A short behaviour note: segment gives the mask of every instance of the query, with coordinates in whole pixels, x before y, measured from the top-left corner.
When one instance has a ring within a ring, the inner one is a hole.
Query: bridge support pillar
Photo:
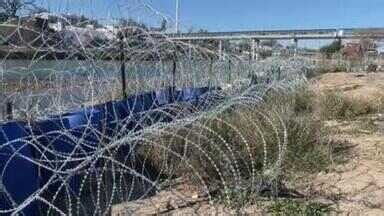
[[[252,39],[251,51],[252,55],[251,59],[254,60],[259,60],[259,52],[260,40],[256,39]]]
[[[223,60],[223,53],[222,40],[219,40],[219,49],[218,52],[219,50],[218,56],[219,54],[219,60]]]
[[[336,39],[338,43],[342,45],[342,38],[341,37],[337,37]]]
[[[293,40],[294,45],[293,43],[294,49],[294,57],[296,57],[298,52],[298,40],[299,39],[295,38]]]

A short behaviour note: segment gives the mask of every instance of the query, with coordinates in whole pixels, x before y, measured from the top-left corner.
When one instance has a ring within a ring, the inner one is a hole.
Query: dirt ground
[[[323,202],[330,203],[334,210],[333,215],[384,215],[384,114],[379,113],[360,117],[352,121],[329,121],[324,123],[336,131],[334,139],[339,139],[349,144],[345,162],[331,167],[328,172],[321,172],[311,177],[301,187],[300,192]],[[112,215],[118,215],[123,212],[128,215],[135,214],[155,215],[159,214],[172,215],[236,215],[240,213],[229,210],[222,205],[209,205],[208,197],[204,197],[196,188],[192,189],[186,184],[182,183],[168,191],[163,191],[156,196],[149,199],[115,206]],[[378,94],[384,94],[384,73],[361,74],[357,73],[329,73],[321,76],[311,81],[311,86],[318,93],[330,90],[339,90],[348,96],[361,100],[376,100]],[[241,215],[268,215],[266,212],[254,206],[242,210]],[[371,123],[369,127],[361,125],[367,122]],[[128,213],[127,209],[133,210]],[[340,154],[345,154],[342,150]]]
[[[358,99],[373,99],[379,94],[384,94],[384,73],[327,73],[320,76],[311,81],[312,87],[318,92],[322,91],[335,90],[339,90],[348,96]]]
[[[334,167],[327,173],[319,173],[312,181],[308,188],[320,198],[325,198],[332,201],[337,215],[384,215],[384,114],[380,113],[374,115],[364,116],[352,121],[331,121],[325,123],[339,131],[335,139],[342,139],[348,142],[351,147],[346,163]],[[325,74],[312,83],[313,87],[318,91],[335,90],[340,90],[348,96],[365,101],[377,99],[377,94],[384,94],[384,73],[372,73],[368,74],[348,73],[334,73],[330,74]],[[372,126],[367,128],[358,126],[362,122],[370,122]]]

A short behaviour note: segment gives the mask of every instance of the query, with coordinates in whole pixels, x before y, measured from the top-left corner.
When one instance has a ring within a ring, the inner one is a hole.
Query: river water
[[[16,110],[22,110],[27,113],[34,109],[43,112],[54,112],[90,103],[96,98],[98,102],[113,100],[121,96],[121,63],[117,61],[45,60],[3,60],[0,64],[0,121],[4,118],[5,106],[6,101],[12,101]],[[171,85],[175,81],[176,86],[180,87],[203,86],[218,86],[225,82],[237,79],[240,76],[244,76],[239,72],[244,72],[243,68],[235,68],[235,65],[230,66],[225,62],[215,62],[196,60],[178,60],[175,73],[173,75],[173,66],[172,62],[142,62],[138,64],[134,63],[126,62],[126,70],[127,93],[132,94],[144,91],[159,89]]]
[[[116,61],[92,61],[58,60],[57,61],[45,60],[33,61],[29,60],[3,60],[0,64],[0,121],[4,116],[6,101],[12,101],[16,109],[29,109],[25,103],[36,103],[31,100],[39,100],[39,109],[52,105],[52,100],[61,105],[64,101],[71,104],[65,104],[65,108],[85,103],[89,101],[93,98],[102,97],[106,97],[105,99],[114,99],[114,96],[104,95],[105,92],[112,91],[119,91],[121,83],[121,63]],[[127,91],[131,92],[136,89],[139,90],[143,87],[145,89],[159,87],[159,80],[167,81],[168,77],[164,75],[164,71],[170,70],[163,67],[148,63],[137,66],[126,63],[126,76],[128,87]],[[141,87],[137,85],[141,82]],[[60,98],[60,101],[54,100]]]

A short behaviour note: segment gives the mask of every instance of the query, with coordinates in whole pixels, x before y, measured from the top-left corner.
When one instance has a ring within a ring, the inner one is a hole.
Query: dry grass
[[[161,172],[166,179],[183,176],[201,176],[208,185],[220,188],[219,197],[225,204],[241,206],[254,202],[260,196],[274,196],[279,195],[282,188],[282,182],[288,179],[292,173],[312,173],[325,170],[331,162],[330,158],[331,150],[327,137],[328,137],[314,111],[315,101],[314,93],[304,87],[300,87],[288,93],[284,92],[271,92],[265,97],[263,102],[255,106],[250,107],[244,106],[233,107],[215,118],[211,119],[202,119],[182,128],[171,128],[172,133],[150,138],[152,143],[157,143],[152,148],[144,144],[139,153],[149,160],[154,167]],[[278,143],[283,141],[285,134],[287,139],[287,146],[281,166],[282,172],[275,172],[280,150]],[[255,182],[251,180],[256,176],[258,180]]]
[[[280,215],[321,215],[328,214],[332,209],[327,205],[315,202],[307,202],[302,199],[288,199],[284,202],[279,199],[270,199],[266,202],[260,202],[260,198],[264,196],[280,196],[286,185],[293,187],[307,185],[308,181],[313,181],[312,177],[333,172],[335,168],[350,163],[353,144],[344,139],[337,141],[331,140],[335,135],[336,126],[324,125],[329,123],[346,124],[345,131],[339,131],[340,134],[374,134],[377,130],[376,122],[367,115],[382,112],[384,97],[376,88],[380,89],[380,82],[372,86],[367,84],[372,77],[367,76],[363,78],[348,74],[356,88],[350,88],[351,82],[345,80],[342,86],[337,79],[333,83],[323,82],[320,95],[303,86],[291,91],[270,91],[259,104],[252,106],[236,106],[221,113],[214,118],[201,119],[181,128],[171,128],[164,131],[172,131],[161,136],[149,138],[159,146],[150,148],[146,145],[138,151],[144,158],[148,158],[166,180],[182,176],[192,176],[195,181],[197,173],[211,189],[216,189],[214,195],[215,200],[232,208],[237,209],[254,204],[271,204],[266,206],[260,206],[271,214]],[[288,142],[280,172],[274,172],[274,165],[278,158],[279,147],[277,143],[282,142],[285,130]],[[265,146],[268,154],[267,161],[264,160]],[[257,181],[252,181],[253,173],[258,177]],[[327,75],[326,79],[333,79]],[[367,97],[360,97],[366,93]],[[157,148],[161,146],[166,148]]]
[[[316,94],[305,86],[301,86],[291,91],[273,91],[268,93],[259,104],[252,106],[241,106],[233,107],[213,118],[201,119],[182,128],[172,128],[172,133],[150,139],[165,148],[149,148],[141,149],[140,153],[146,158],[150,158],[151,163],[162,173],[165,179],[183,176],[200,176],[209,187],[219,188],[217,199],[226,205],[238,208],[252,204],[257,203],[261,196],[280,196],[286,185],[297,185],[297,182],[291,184],[290,181],[307,181],[305,176],[329,170],[331,163],[337,163],[346,162],[345,151],[339,152],[348,143],[335,141],[331,139],[332,130],[324,126],[324,121],[335,120],[354,120],[357,124],[351,129],[351,133],[364,131],[375,132],[372,122],[361,120],[360,116],[383,111],[383,97],[379,94],[368,99],[364,98],[352,97],[340,91],[330,90],[320,94]],[[277,143],[282,142],[284,135],[284,126],[287,137],[287,144],[280,172],[273,172],[280,150]],[[276,212],[289,210],[311,211],[311,207],[300,205],[296,203],[277,203],[273,208],[277,206]],[[251,181],[255,174],[259,179],[255,182]],[[265,160],[265,151],[268,155]]]
[[[318,103],[319,113],[321,119],[326,120],[338,119],[339,120],[351,120],[359,116],[369,114],[381,112],[384,110],[384,95],[378,94],[376,96],[372,96],[371,99],[359,98],[347,97],[344,93],[340,91],[335,90],[333,91],[328,91],[320,95]]]

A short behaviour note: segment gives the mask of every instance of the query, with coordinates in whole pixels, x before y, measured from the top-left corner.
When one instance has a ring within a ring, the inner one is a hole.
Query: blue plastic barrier
[[[123,136],[130,132],[139,130],[146,126],[159,122],[168,122],[172,120],[172,110],[163,109],[162,111],[155,109],[176,102],[188,102],[194,104],[199,104],[200,96],[212,90],[206,87],[200,88],[185,88],[177,91],[173,86],[161,90],[130,96],[126,100],[112,101],[60,115],[51,116],[51,119],[34,123],[31,130],[26,129],[25,124],[16,122],[0,125],[0,171],[4,171],[3,183],[18,205],[38,189],[40,185],[46,184],[53,174],[50,170],[39,167],[39,171],[32,163],[19,157],[12,158],[10,163],[5,168],[5,163],[10,160],[12,154],[19,149],[19,153],[29,158],[35,158],[47,161],[46,165],[55,170],[59,168],[63,171],[77,167],[82,161],[74,161],[64,164],[65,157],[78,158],[92,154],[101,142],[106,143]],[[23,146],[25,142],[15,142],[10,146],[2,146],[9,141],[28,136],[30,131],[37,137],[39,151],[31,149],[30,145]],[[80,174],[72,177],[68,183],[73,192],[77,193],[79,189],[81,178]],[[23,211],[28,215],[38,214],[38,205],[34,202]],[[11,203],[0,195],[0,210],[11,208]],[[128,145],[119,149],[116,156],[123,159],[130,150]],[[59,180],[50,184],[49,190],[56,191],[63,180]],[[22,170],[17,173],[13,170]]]
[[[169,104],[171,101],[171,93],[170,88],[166,88],[161,90],[155,91],[155,100],[156,105],[160,107],[161,106]]]
[[[180,100],[186,102],[192,102],[193,104],[197,104],[199,101],[199,97],[204,94],[208,92],[209,90],[209,88],[207,87],[204,87],[200,88],[185,88],[180,91],[181,96]]]
[[[210,88],[206,87],[200,87],[202,88],[197,88],[195,92],[196,98],[196,105],[198,105],[201,101],[202,103],[202,96],[206,95],[209,91],[210,93]],[[212,90],[214,90],[213,88]]]
[[[128,132],[133,130],[136,131],[141,129],[140,124],[136,124],[147,111],[152,110],[169,103],[170,99],[169,90],[161,90],[161,91],[142,93],[144,94],[132,95],[125,100],[114,102],[110,102],[94,106],[95,109],[105,114],[105,118],[103,121],[106,136],[109,137],[119,138]]]
[[[69,135],[75,137],[75,141],[81,140],[84,145],[80,146],[85,149],[91,150],[95,148],[100,139],[101,122],[104,117],[103,113],[91,107],[76,110],[72,112],[60,115],[51,116],[53,117],[48,120],[37,122],[34,126],[34,132],[37,132],[37,135],[43,134],[47,134],[50,136],[55,136],[59,135],[59,138],[63,138],[59,131],[63,131],[67,130],[69,133],[64,134],[64,138],[68,138],[70,139]],[[65,151],[71,152],[73,148],[69,148]],[[59,149],[63,148],[60,145]]]
[[[126,119],[131,115],[131,111],[126,101],[114,101],[112,102],[108,102],[104,104],[97,105],[93,107],[94,109],[103,114],[104,118],[101,121],[101,128],[102,126],[101,132],[106,142],[110,142],[112,138],[115,138],[117,134],[119,134],[121,129],[122,123],[122,122]]]
[[[173,92],[171,87],[169,87],[164,89],[153,92],[153,101],[154,105],[146,112],[142,113],[138,116],[137,121],[139,121],[139,125],[142,125],[149,126],[156,123],[161,122],[169,122],[171,119],[169,115],[167,115],[167,110],[169,109],[164,108],[160,108],[162,107],[171,103],[172,103],[173,99]],[[139,129],[142,127],[136,127]]]
[[[38,190],[39,186],[37,167],[32,163],[21,156],[32,159],[34,158],[34,153],[32,147],[23,139],[27,139],[28,133],[29,132],[24,123],[20,122],[10,122],[0,125],[0,174],[4,187],[15,203],[14,207],[16,207],[23,203],[25,200]],[[12,209],[12,202],[6,195],[4,191],[0,191],[0,210]],[[24,208],[23,213],[27,215],[39,215],[37,201],[34,201],[33,203]],[[19,141],[15,141],[18,139],[22,139]]]
[[[157,107],[155,101],[156,96],[155,92],[149,92],[145,93],[136,95],[131,95],[133,96],[128,97],[127,101],[126,101],[129,108],[133,113],[143,112]]]
[[[38,155],[36,155],[39,159],[48,161],[46,165],[55,170],[60,169],[63,171],[77,167],[82,161],[74,161],[64,162],[69,156],[71,159],[80,158],[90,154],[95,151],[100,142],[101,121],[103,118],[103,114],[94,109],[85,109],[82,111],[64,114],[59,116],[55,116],[51,119],[35,123],[33,130],[34,135],[40,137],[37,139],[40,150]],[[41,185],[46,184],[53,174],[49,169],[40,168],[41,178]],[[75,194],[79,190],[80,180],[79,176],[73,176],[69,182],[70,187]],[[54,191],[62,184],[62,180],[58,180],[58,182],[50,184],[49,190]]]

